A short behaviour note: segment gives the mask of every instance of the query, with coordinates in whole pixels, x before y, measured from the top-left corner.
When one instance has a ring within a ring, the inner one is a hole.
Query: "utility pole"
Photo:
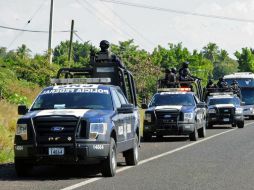
[[[71,24],[71,28],[70,39],[69,46],[68,59],[69,64],[71,60],[72,45],[73,39],[74,25],[74,20],[72,20]]]
[[[52,45],[53,29],[53,20],[54,4],[54,0],[51,0],[50,15],[49,27],[49,31],[48,46],[49,62],[51,65],[52,61]]]

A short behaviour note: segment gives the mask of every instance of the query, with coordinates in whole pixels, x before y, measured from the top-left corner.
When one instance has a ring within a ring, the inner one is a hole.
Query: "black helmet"
[[[235,84],[238,84],[237,80],[234,79],[232,82],[233,86]]]
[[[110,44],[107,40],[102,40],[100,43],[100,47],[102,51],[105,51],[109,48]]]
[[[171,72],[174,73],[178,72],[177,71],[175,67],[173,67],[172,69],[171,67]]]
[[[190,63],[186,61],[182,63],[183,67],[187,68],[189,64]]]
[[[170,73],[172,71],[170,69],[166,68],[165,71],[166,73]]]

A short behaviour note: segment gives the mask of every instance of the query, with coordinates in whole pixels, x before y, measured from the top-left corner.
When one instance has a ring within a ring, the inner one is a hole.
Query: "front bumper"
[[[243,115],[247,117],[252,116],[254,116],[254,112],[252,110],[248,109],[244,109],[243,111]]]
[[[176,125],[167,125],[169,126],[162,125],[164,126],[153,124],[144,124],[144,133],[148,133],[152,135],[187,135],[193,132],[194,130],[195,124],[193,123],[179,123]]]
[[[89,143],[77,142],[75,145],[71,144],[54,144],[56,145],[51,144],[47,145],[48,144],[38,146],[30,145],[14,145],[14,148],[15,158],[28,160],[34,164],[73,164],[82,163],[80,164],[96,163],[102,160],[106,159],[109,153],[110,145],[106,143]],[[50,147],[53,148],[64,148],[64,155],[59,156],[55,156],[49,155],[49,151],[48,151]]]
[[[207,119],[209,124],[235,124],[239,122],[243,122],[244,120],[244,116],[242,115],[225,116],[216,114],[208,114],[208,118]]]

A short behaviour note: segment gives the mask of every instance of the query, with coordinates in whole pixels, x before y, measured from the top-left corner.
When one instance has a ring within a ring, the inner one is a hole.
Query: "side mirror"
[[[18,114],[21,115],[25,115],[28,111],[28,109],[26,105],[19,105],[18,108]]]
[[[147,109],[148,107],[148,105],[146,104],[141,104],[141,108],[143,109]]]
[[[134,111],[134,105],[132,104],[124,104],[121,106],[122,107],[117,109],[118,113],[133,113]]]
[[[197,104],[197,107],[200,108],[206,108],[207,106],[208,105],[204,102],[201,102]]]

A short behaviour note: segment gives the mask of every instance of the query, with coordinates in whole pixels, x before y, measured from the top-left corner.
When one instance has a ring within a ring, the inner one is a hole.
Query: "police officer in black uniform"
[[[231,89],[232,89],[234,94],[236,94],[240,99],[241,97],[241,92],[238,82],[234,79],[231,84]]]
[[[217,84],[218,88],[224,89],[229,88],[229,87],[227,83],[223,78],[219,78],[219,80]]]
[[[210,78],[209,80],[206,87],[206,88],[210,89],[208,88],[216,88],[216,86]]]
[[[101,49],[100,54],[105,54],[109,56],[113,61],[114,62],[121,68],[126,69],[125,65],[124,65],[120,59],[120,58],[113,54],[109,51],[110,43],[106,40],[102,40],[100,43],[100,47]]]
[[[182,66],[179,70],[179,81],[193,81],[194,79],[191,75],[191,73],[188,67],[189,63],[190,62],[183,62]]]
[[[171,69],[165,69],[165,74],[164,83],[166,84],[163,84],[167,87],[175,87],[176,77],[176,76],[172,71]]]

